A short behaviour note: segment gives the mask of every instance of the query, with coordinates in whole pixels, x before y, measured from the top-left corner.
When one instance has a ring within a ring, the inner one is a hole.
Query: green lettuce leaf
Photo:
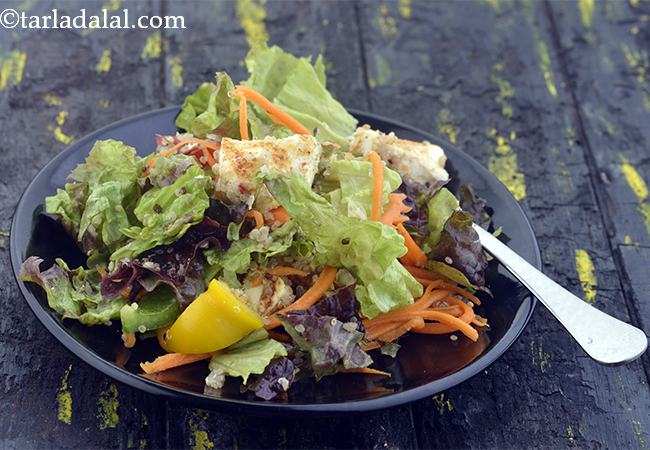
[[[81,267],[71,271],[63,260],[57,259],[55,265],[44,271],[40,271],[41,258],[31,256],[23,263],[19,277],[20,280],[38,284],[45,291],[49,306],[65,318],[75,319],[86,325],[107,324],[112,320],[119,318],[120,309],[127,303],[123,297],[105,298],[99,293],[101,277],[96,270],[87,270]]]
[[[152,186],[157,187],[164,187],[172,184],[185,173],[188,168],[193,165],[197,165],[197,159],[191,156],[177,153],[166,157],[162,155],[156,155],[152,156],[155,162],[154,167],[149,169],[148,178]]]
[[[329,170],[325,176],[325,183],[338,185],[340,187],[327,193],[327,198],[340,212],[348,216],[366,220],[370,217],[370,212],[372,201],[372,188],[373,184],[372,169],[372,162],[360,159],[345,160],[341,159],[333,160]],[[402,182],[400,174],[384,166],[383,198],[382,205],[388,201],[388,194],[397,189]]]
[[[255,331],[248,336],[224,351],[216,354],[210,360],[209,367],[212,372],[222,373],[228,376],[235,377],[242,377],[244,385],[248,381],[248,377],[252,374],[262,374],[273,358],[288,355],[285,347],[279,342],[272,339],[268,338],[268,334],[265,330],[261,329]]]
[[[455,196],[447,189],[443,187],[437,192],[433,196],[428,203],[428,225],[429,233],[428,242],[430,246],[435,246],[438,242],[443,231],[444,225],[454,212],[459,209],[459,203]]]
[[[392,228],[377,222],[365,221],[343,215],[323,197],[313,192],[301,176],[295,173],[291,178],[275,173],[266,176],[265,183],[272,195],[287,211],[300,227],[306,238],[314,243],[314,256],[320,264],[346,268],[355,274],[361,283],[359,287],[361,310],[365,316],[371,318],[382,312],[386,312],[396,307],[412,303],[414,297],[422,294],[422,286],[405,270],[398,268],[397,258],[403,256],[407,250],[402,237]],[[395,283],[395,287],[390,287],[380,281],[389,276],[390,283]]]
[[[270,239],[264,243],[248,238],[240,239],[233,242],[229,249],[225,251],[213,248],[203,252],[208,266],[205,271],[206,283],[217,276],[232,288],[241,286],[236,276],[247,272],[255,255],[259,263],[264,263],[271,257],[284,253],[292,246],[294,236],[296,232],[296,227],[294,221],[289,221],[276,230],[270,233]]]
[[[318,129],[316,137],[322,142],[329,141],[347,147],[348,143],[347,138],[354,132],[357,122],[340,103],[335,100],[326,88],[324,66],[321,57],[317,60],[315,66],[311,64],[310,58],[300,58],[287,53],[277,46],[256,48],[250,51],[245,60],[250,76],[243,84],[248,85],[262,94],[296,119],[309,130]],[[258,136],[253,132],[255,138],[265,137]]]
[[[97,260],[102,254],[112,252],[127,240],[120,230],[131,225],[132,216],[130,215],[139,194],[138,179],[143,167],[143,160],[137,156],[134,148],[114,140],[103,140],[95,143],[84,163],[78,165],[71,173],[69,178],[77,182],[65,185],[65,190],[58,190],[56,195],[46,199],[46,211],[59,216],[62,223],[69,232],[74,233],[82,248],[93,260]]]
[[[203,219],[204,212],[209,206],[209,192],[212,185],[212,181],[199,166],[190,166],[186,172],[171,185],[151,189],[141,196],[134,211],[135,215],[142,225],[121,229],[121,232],[132,239],[129,243],[115,251],[110,257],[112,261],[119,261],[131,259],[145,251],[162,244],[170,244],[182,236],[190,227]]]
[[[176,120],[176,126],[198,137],[202,137],[212,133],[236,139],[240,138],[238,125],[239,111],[239,102],[227,95],[234,90],[234,85],[230,77],[224,72],[217,72],[214,83],[205,83],[200,86],[195,93],[186,98],[181,111]]]

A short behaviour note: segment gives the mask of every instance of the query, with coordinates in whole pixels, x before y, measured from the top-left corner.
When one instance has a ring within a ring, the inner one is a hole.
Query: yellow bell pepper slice
[[[263,320],[243,302],[236,298],[227,285],[214,279],[209,285],[207,291],[202,294],[187,307],[162,337],[160,341],[164,349],[170,352],[189,354],[195,354],[213,352],[228,347],[249,334],[254,330],[263,327]]]

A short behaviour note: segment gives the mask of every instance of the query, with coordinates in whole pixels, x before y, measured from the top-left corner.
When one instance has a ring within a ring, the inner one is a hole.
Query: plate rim
[[[22,192],[13,214],[9,239],[10,261],[14,277],[21,294],[40,323],[69,351],[82,361],[121,384],[168,400],[191,404],[211,409],[233,410],[253,415],[305,413],[316,416],[362,413],[404,405],[451,388],[468,381],[497,361],[518,339],[528,324],[537,304],[537,299],[530,294],[530,307],[521,320],[521,326],[516,331],[509,327],[497,345],[463,368],[444,377],[411,389],[377,398],[345,401],[336,403],[295,403],[255,402],[248,400],[211,397],[170,387],[129,372],[102,358],[73,337],[42,307],[35,297],[18,278],[21,262],[18,258],[19,251],[16,242],[18,212],[22,209],[26,194],[33,186],[41,172],[65,158],[76,148],[89,142],[102,134],[131,122],[152,116],[180,110],[181,105],[174,105],[140,113],[111,123],[90,133],[68,146],[41,168]],[[530,263],[541,271],[541,256],[537,239],[527,214],[504,185],[481,164],[468,154],[437,136],[409,124],[370,112],[347,108],[352,115],[385,122],[420,135],[431,141],[441,143],[464,155],[468,162],[480,171],[486,171],[498,182],[501,189],[511,197],[526,225],[526,231],[532,238],[534,260]],[[515,317],[521,313],[521,304],[515,313]]]

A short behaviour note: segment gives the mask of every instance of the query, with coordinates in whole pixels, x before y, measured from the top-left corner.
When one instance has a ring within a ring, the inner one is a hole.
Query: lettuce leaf
[[[43,260],[32,255],[22,264],[19,279],[25,281],[38,284],[45,291],[50,308],[61,314],[65,318],[75,319],[86,325],[107,324],[112,320],[119,318],[120,309],[126,304],[126,300],[121,297],[106,298],[101,296],[99,289],[101,277],[96,270],[88,270],[80,267],[71,271],[63,260],[59,259],[47,270],[41,272],[40,267]]]
[[[396,260],[407,252],[402,238],[394,229],[377,222],[365,221],[343,215],[323,197],[313,192],[301,176],[295,173],[291,178],[276,173],[265,176],[265,184],[273,196],[287,211],[300,227],[307,239],[314,243],[314,257],[319,264],[346,268],[355,274],[361,283],[357,288],[362,312],[366,317],[370,318],[399,306],[404,306],[413,302],[413,297],[421,295],[422,287]],[[387,278],[393,286],[381,282]]]
[[[95,143],[84,163],[78,165],[71,173],[69,178],[77,182],[65,185],[65,190],[58,190],[56,196],[46,198],[46,212],[58,215],[65,228],[75,235],[85,253],[96,260],[103,254],[112,252],[124,243],[126,239],[121,230],[131,225],[132,217],[130,213],[134,206],[139,192],[137,180],[142,170],[143,160],[137,156],[134,148],[114,140],[103,140]]]
[[[250,76],[248,80],[242,83],[255,89],[296,119],[309,130],[317,129],[316,137],[322,142],[329,141],[347,147],[348,143],[347,138],[354,132],[357,122],[340,103],[335,100],[326,88],[324,68],[321,58],[317,59],[316,64],[312,66],[310,58],[300,58],[287,53],[277,46],[256,48],[250,51],[245,60]],[[252,129],[254,137],[259,138],[264,136],[257,136]]]
[[[193,165],[197,165],[197,159],[188,155],[177,153],[166,157],[162,155],[158,155],[154,154],[152,157],[155,163],[153,168],[150,168],[147,177],[153,187],[164,187],[172,184],[185,173],[188,168]]]
[[[372,171],[372,163],[366,160],[356,159],[349,160],[337,159],[332,162],[324,180],[328,184],[335,184],[341,187],[327,193],[327,197],[334,206],[343,214],[365,220],[369,219],[372,200],[372,188],[373,184]],[[402,181],[398,173],[384,166],[383,199],[381,203],[385,204],[388,200],[388,195],[399,187]]]
[[[206,282],[218,276],[227,284],[232,287],[241,286],[236,276],[247,272],[256,254],[259,262],[263,263],[269,258],[284,253],[292,246],[294,236],[296,232],[296,227],[294,221],[290,221],[269,234],[270,240],[264,243],[248,238],[241,239],[234,241],[228,250],[211,249],[204,252],[208,267],[205,272],[206,276]]]
[[[113,261],[128,260],[158,245],[169,244],[177,240],[193,225],[201,221],[205,211],[209,206],[209,198],[208,194],[212,185],[212,181],[199,166],[190,166],[185,173],[172,184],[164,187],[151,189],[141,196],[134,211],[135,215],[142,225],[121,229],[121,232],[132,239],[129,243],[115,251],[109,258]]]
[[[253,382],[249,384],[248,389],[253,391],[256,396],[266,400],[270,400],[287,391],[293,382],[295,377],[296,368],[292,360],[286,357],[278,357],[273,359],[260,376]]]
[[[431,252],[431,257],[436,260],[446,262],[463,273],[472,284],[481,287],[485,285],[484,272],[487,267],[487,260],[482,248],[478,235],[472,227],[472,214],[456,210],[446,222],[439,241]]]
[[[162,286],[154,291],[143,296],[135,305],[129,304],[124,305],[120,311],[120,319],[123,331],[129,333],[133,333],[137,331],[141,333],[167,326],[174,322],[180,314],[180,310],[179,305],[173,290],[167,286]]]
[[[219,352],[212,357],[209,364],[209,370],[220,372],[232,377],[242,377],[244,385],[248,381],[248,377],[252,374],[262,374],[273,358],[286,356],[287,352],[284,346],[279,342],[269,338],[268,334],[265,330],[261,329],[255,331],[245,338],[231,346],[223,352]]]
[[[200,138],[212,133],[236,139],[240,138],[238,125],[239,111],[238,101],[227,95],[234,90],[234,85],[230,77],[224,72],[217,72],[214,83],[205,83],[200,86],[195,93],[186,98],[180,113],[176,120],[176,126]]]
[[[435,246],[439,241],[445,224],[454,212],[459,209],[459,204],[457,199],[450,191],[445,188],[441,188],[428,202],[428,225],[429,231],[428,242],[430,246]]]

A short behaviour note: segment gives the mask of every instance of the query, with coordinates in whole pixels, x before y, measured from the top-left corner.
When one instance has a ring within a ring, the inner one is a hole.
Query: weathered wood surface
[[[301,54],[324,52],[331,89],[346,106],[368,109],[440,134],[487,165],[518,197],[533,223],[542,251],[545,271],[599,307],[650,332],[650,304],[647,296],[650,231],[643,212],[650,209],[646,182],[650,182],[647,120],[650,106],[648,63],[650,6],[646,3],[538,2],[397,2],[256,2],[122,2],[134,14],[184,14],[188,30],[144,31],[0,31],[0,61],[13,61],[6,87],[0,87],[0,118],[3,128],[0,188],[0,231],[7,231],[18,197],[29,181],[48,160],[66,146],[63,142],[132,114],[175,103],[216,70],[228,70],[237,78],[245,74],[241,62],[251,42],[265,39]],[[646,448],[650,442],[650,399],[648,359],[617,368],[603,368],[590,361],[541,307],[520,340],[486,372],[443,394],[402,408],[352,418],[292,420],[250,418],[171,405],[118,385],[74,358],[41,327],[21,299],[9,269],[7,244],[0,246],[0,369],[4,409],[0,416],[1,446],[11,448],[44,447],[187,447],[204,448],[297,447],[500,448],[551,447]],[[56,2],[65,12],[100,10],[102,3]],[[50,10],[54,2],[20,2],[33,14]],[[21,75],[16,68],[23,54],[26,61]]]

